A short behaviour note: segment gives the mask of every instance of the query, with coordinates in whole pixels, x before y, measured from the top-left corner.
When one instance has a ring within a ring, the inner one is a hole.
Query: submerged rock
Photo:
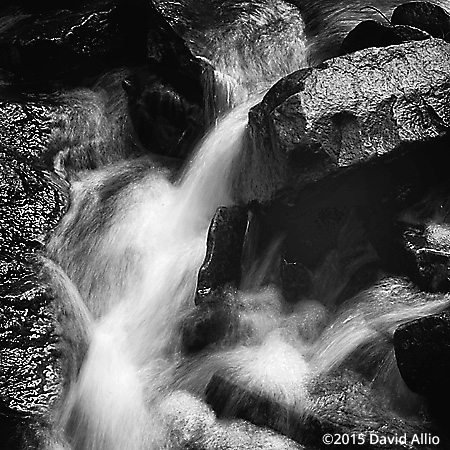
[[[434,145],[433,140],[446,134],[450,121],[450,108],[448,104],[449,74],[443,67],[450,67],[450,46],[443,41],[430,39],[384,48],[372,48],[330,60],[315,69],[300,70],[283,79],[270,90],[261,103],[251,110],[249,116],[249,142],[242,160],[238,196],[246,201],[255,200],[267,202],[283,191],[294,192],[329,175],[381,157],[415,149],[424,151]]]
[[[341,54],[345,54],[371,47],[386,47],[392,45],[398,45],[405,42],[416,40],[420,41],[431,37],[429,34],[420,29],[404,25],[391,26],[382,24],[372,20],[368,20],[360,23],[346,36],[342,44],[341,50]]]
[[[443,39],[447,41],[450,39],[450,16],[442,7],[430,2],[406,2],[394,9],[391,21],[393,25],[404,25],[418,28],[425,31],[435,38]]]

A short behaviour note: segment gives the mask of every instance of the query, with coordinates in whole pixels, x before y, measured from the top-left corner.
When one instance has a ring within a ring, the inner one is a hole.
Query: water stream
[[[424,298],[402,280],[382,282],[339,307],[313,298],[288,306],[276,285],[263,286],[247,283],[244,289],[230,294],[236,305],[237,324],[222,342],[195,355],[184,353],[180,322],[195,311],[194,298],[198,271],[205,256],[208,227],[217,207],[233,205],[231,185],[239,164],[239,156],[243,146],[249,108],[261,100],[263,94],[246,93],[247,99],[222,116],[197,146],[175,184],[165,170],[144,159],[126,162],[83,174],[72,185],[72,202],[70,210],[54,234],[48,246],[48,254],[61,268],[49,267],[60,295],[62,335],[66,342],[67,378],[60,404],[55,406],[53,432],[48,441],[48,450],[144,450],[182,447],[181,442],[204,440],[201,448],[221,448],[207,443],[194,419],[202,420],[203,434],[209,428],[222,437],[224,422],[216,419],[204,398],[224,395],[222,414],[231,418],[246,400],[247,392],[254,393],[293,411],[297,421],[295,427],[302,428],[302,420],[315,412],[309,396],[307,383],[347,365],[351,367],[366,366],[373,382],[380,380],[393,399],[401,391],[401,400],[391,406],[406,411],[405,403],[415,403],[416,397],[407,391],[392,360],[392,334],[399,323],[441,310],[448,305],[447,297]],[[250,448],[246,438],[257,442],[263,432],[262,448],[297,448],[295,444],[271,432],[237,422],[228,422],[228,436],[238,436],[236,444],[223,444],[223,448]],[[267,426],[292,437],[296,434],[289,427],[268,419]],[[294,69],[288,67],[280,70],[274,81]],[[235,71],[236,61],[230,63]]]

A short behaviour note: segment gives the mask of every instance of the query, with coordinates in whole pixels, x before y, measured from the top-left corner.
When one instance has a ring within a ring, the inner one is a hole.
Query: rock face
[[[443,41],[430,39],[391,47],[365,50],[328,61],[316,68],[301,70],[283,79],[270,90],[261,103],[251,110],[249,116],[249,141],[242,163],[242,173],[246,174],[238,183],[240,195],[245,201],[256,200],[263,202],[269,201],[282,190],[297,190],[340,170],[395,153],[403,148],[422,145],[431,152],[434,139],[445,135],[450,122],[450,106],[448,102],[449,72],[441,68],[450,67],[450,46]]]
[[[212,220],[208,234],[207,245],[207,252],[204,263],[200,269],[198,276],[197,293],[196,303],[200,303],[203,299],[216,290],[221,289],[227,284],[238,285],[241,275],[241,265],[242,251],[247,223],[247,209],[237,206],[228,208],[224,207],[220,207]]]
[[[5,426],[1,431],[1,442],[11,448],[19,448],[26,433],[13,433],[12,429],[24,428],[31,418],[37,419],[43,415],[58,396],[60,387],[57,356],[57,340],[51,303],[53,298],[37,276],[39,269],[32,255],[42,249],[47,235],[66,211],[67,203],[63,185],[56,176],[34,162],[31,150],[28,159],[15,153],[13,149],[1,147],[0,156],[0,350],[0,408],[11,428]]]

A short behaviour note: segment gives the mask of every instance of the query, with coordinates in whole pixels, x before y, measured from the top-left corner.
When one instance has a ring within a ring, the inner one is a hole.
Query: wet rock
[[[47,171],[34,167],[21,157],[16,155],[12,152],[6,152],[5,149],[0,149],[0,182],[1,186],[0,203],[0,226],[2,231],[0,239],[0,250],[3,255],[13,258],[19,254],[41,249],[50,230],[54,228],[66,210],[67,204],[67,198],[63,192],[64,186],[56,176]]]
[[[397,225],[401,234],[399,249],[400,254],[399,257],[404,263],[405,270],[407,274],[422,290],[430,292],[450,292],[450,227],[446,224],[431,223],[427,224],[409,224],[399,222]]]
[[[241,269],[242,249],[244,241],[247,224],[247,208],[236,206],[234,207],[219,207],[216,212],[210,225],[207,241],[207,247],[205,259],[199,271],[198,277],[196,303],[197,305],[210,294],[216,290],[222,288],[228,284],[238,285],[241,277]]]
[[[394,345],[398,366],[403,379],[411,390],[422,395],[435,395],[448,396],[448,378],[450,371],[450,314],[449,311],[421,318],[404,324],[398,327],[394,335]]]
[[[183,320],[181,327],[182,339],[184,350],[188,353],[194,353],[203,350],[205,347],[217,344],[223,344],[228,337],[226,344],[230,344],[230,336],[234,329],[238,329],[237,300],[230,292],[214,292],[199,303],[191,314]]]
[[[0,399],[9,409],[28,414],[44,414],[57,398],[60,391],[57,356],[58,355],[53,313],[51,303],[52,299],[44,286],[38,282],[33,266],[17,260],[0,262],[1,275],[0,282],[0,315],[1,319],[0,334],[1,372],[0,379]]]
[[[31,162],[11,149],[1,148],[0,155],[0,328],[0,401],[4,408],[5,422],[12,426],[3,428],[4,442],[11,441],[11,449],[23,434],[17,430],[28,428],[38,416],[42,417],[59,394],[60,384],[53,313],[51,304],[52,298],[47,289],[37,278],[38,269],[32,261],[32,254],[42,249],[49,232],[58,222],[66,210],[67,200],[63,185],[55,175]]]
[[[443,39],[448,41],[450,38],[450,15],[441,7],[433,3],[427,2],[406,2],[394,9],[391,21],[393,25],[404,25],[414,27],[423,30],[436,38]]]
[[[23,15],[13,19],[11,24],[0,35],[0,67],[12,72],[21,78],[33,83],[40,82],[47,83],[52,80],[61,80],[72,83],[111,67],[142,62],[146,56],[146,41],[148,25],[148,14],[145,6],[139,1],[129,2],[118,1],[94,1],[73,10],[64,9],[41,14]]]
[[[414,40],[423,40],[431,37],[429,34],[417,28],[403,25],[392,26],[382,24],[373,20],[362,22],[353,29],[345,38],[342,44],[341,51],[341,55],[354,52],[360,50],[371,47],[384,47],[392,45],[398,45],[402,43]]]
[[[202,74],[189,77],[182,73],[182,68],[173,68],[169,69],[163,64],[155,64],[125,79],[123,86],[127,94],[128,105],[131,121],[136,134],[143,145],[151,151],[163,155],[184,158],[192,149],[196,142],[206,130],[207,119],[204,114],[204,96],[201,79]]]
[[[31,161],[43,160],[48,149],[48,145],[50,141],[53,129],[57,124],[60,117],[58,109],[55,105],[45,104],[36,100],[26,102],[10,100],[5,100],[0,102],[0,140],[3,146]]]
[[[238,195],[246,201],[257,200],[267,203],[279,193],[295,192],[309,184],[341,171],[384,156],[419,148],[425,149],[433,146],[433,140],[447,133],[450,116],[447,75],[441,68],[450,66],[450,46],[443,41],[430,39],[384,48],[374,48],[330,60],[317,68],[298,71],[283,79],[270,90],[261,103],[251,110],[249,116],[249,141],[242,162]]]
[[[373,390],[367,381],[351,371],[345,371],[341,374],[321,375],[312,381],[309,386],[311,414],[308,419],[308,425],[310,432],[305,437],[305,444],[320,446],[323,433],[336,433],[341,436],[348,434],[355,436],[349,440],[348,448],[384,449],[388,447],[394,449],[419,449],[426,448],[430,450],[434,448],[444,449],[448,444],[446,437],[438,433],[427,424],[418,421],[401,418],[389,409],[383,402],[383,395]],[[439,437],[439,446],[429,441],[417,442],[412,441],[414,436],[420,437],[421,433]],[[407,436],[403,439],[397,439],[402,436]],[[353,411],[359,411],[356,416]]]

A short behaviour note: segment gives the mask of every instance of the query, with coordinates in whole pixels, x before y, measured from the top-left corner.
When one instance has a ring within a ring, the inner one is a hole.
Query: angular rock
[[[241,269],[242,249],[244,241],[247,224],[247,208],[236,206],[234,207],[219,207],[216,212],[211,222],[208,234],[206,256],[198,275],[196,304],[200,303],[204,299],[213,292],[224,287],[228,284],[238,285],[241,277]]]
[[[450,39],[450,15],[442,7],[430,2],[406,2],[394,9],[391,20],[393,25],[404,25],[418,28],[425,31],[435,38],[443,39],[447,41]]]
[[[420,148],[430,150],[434,139],[445,136],[450,122],[448,71],[441,69],[450,66],[450,46],[443,41],[430,39],[384,48],[374,48],[333,59],[314,69],[306,69],[293,73],[276,84],[266,95],[262,102],[251,110],[249,116],[249,141],[241,163],[241,177],[237,194],[245,201],[256,200],[267,202],[283,191],[296,191],[329,175],[378,158],[408,150]]]
[[[431,223],[426,225],[421,225],[403,224],[399,223],[398,225],[402,230],[402,234],[400,248],[400,256],[404,262],[405,268],[408,275],[422,290],[430,292],[450,292],[450,227],[446,224]]]
[[[148,25],[148,13],[145,6],[140,2],[110,1],[92,1],[73,10],[61,10],[50,12],[44,15],[23,15],[16,20],[0,34],[0,67],[12,72],[21,78],[33,83],[57,80],[73,83],[111,67],[117,67],[124,64],[136,64],[145,60],[146,54],[146,41]]]
[[[450,372],[450,313],[447,311],[442,313],[421,318],[404,324],[398,327],[394,335],[394,346],[398,367],[404,381],[412,391],[424,395],[448,396],[448,379]]]
[[[373,20],[360,22],[345,38],[341,47],[341,55],[357,51],[371,47],[384,47],[392,45],[398,45],[402,43],[414,40],[423,40],[431,37],[429,34],[417,28],[403,25],[391,26],[382,24]]]

